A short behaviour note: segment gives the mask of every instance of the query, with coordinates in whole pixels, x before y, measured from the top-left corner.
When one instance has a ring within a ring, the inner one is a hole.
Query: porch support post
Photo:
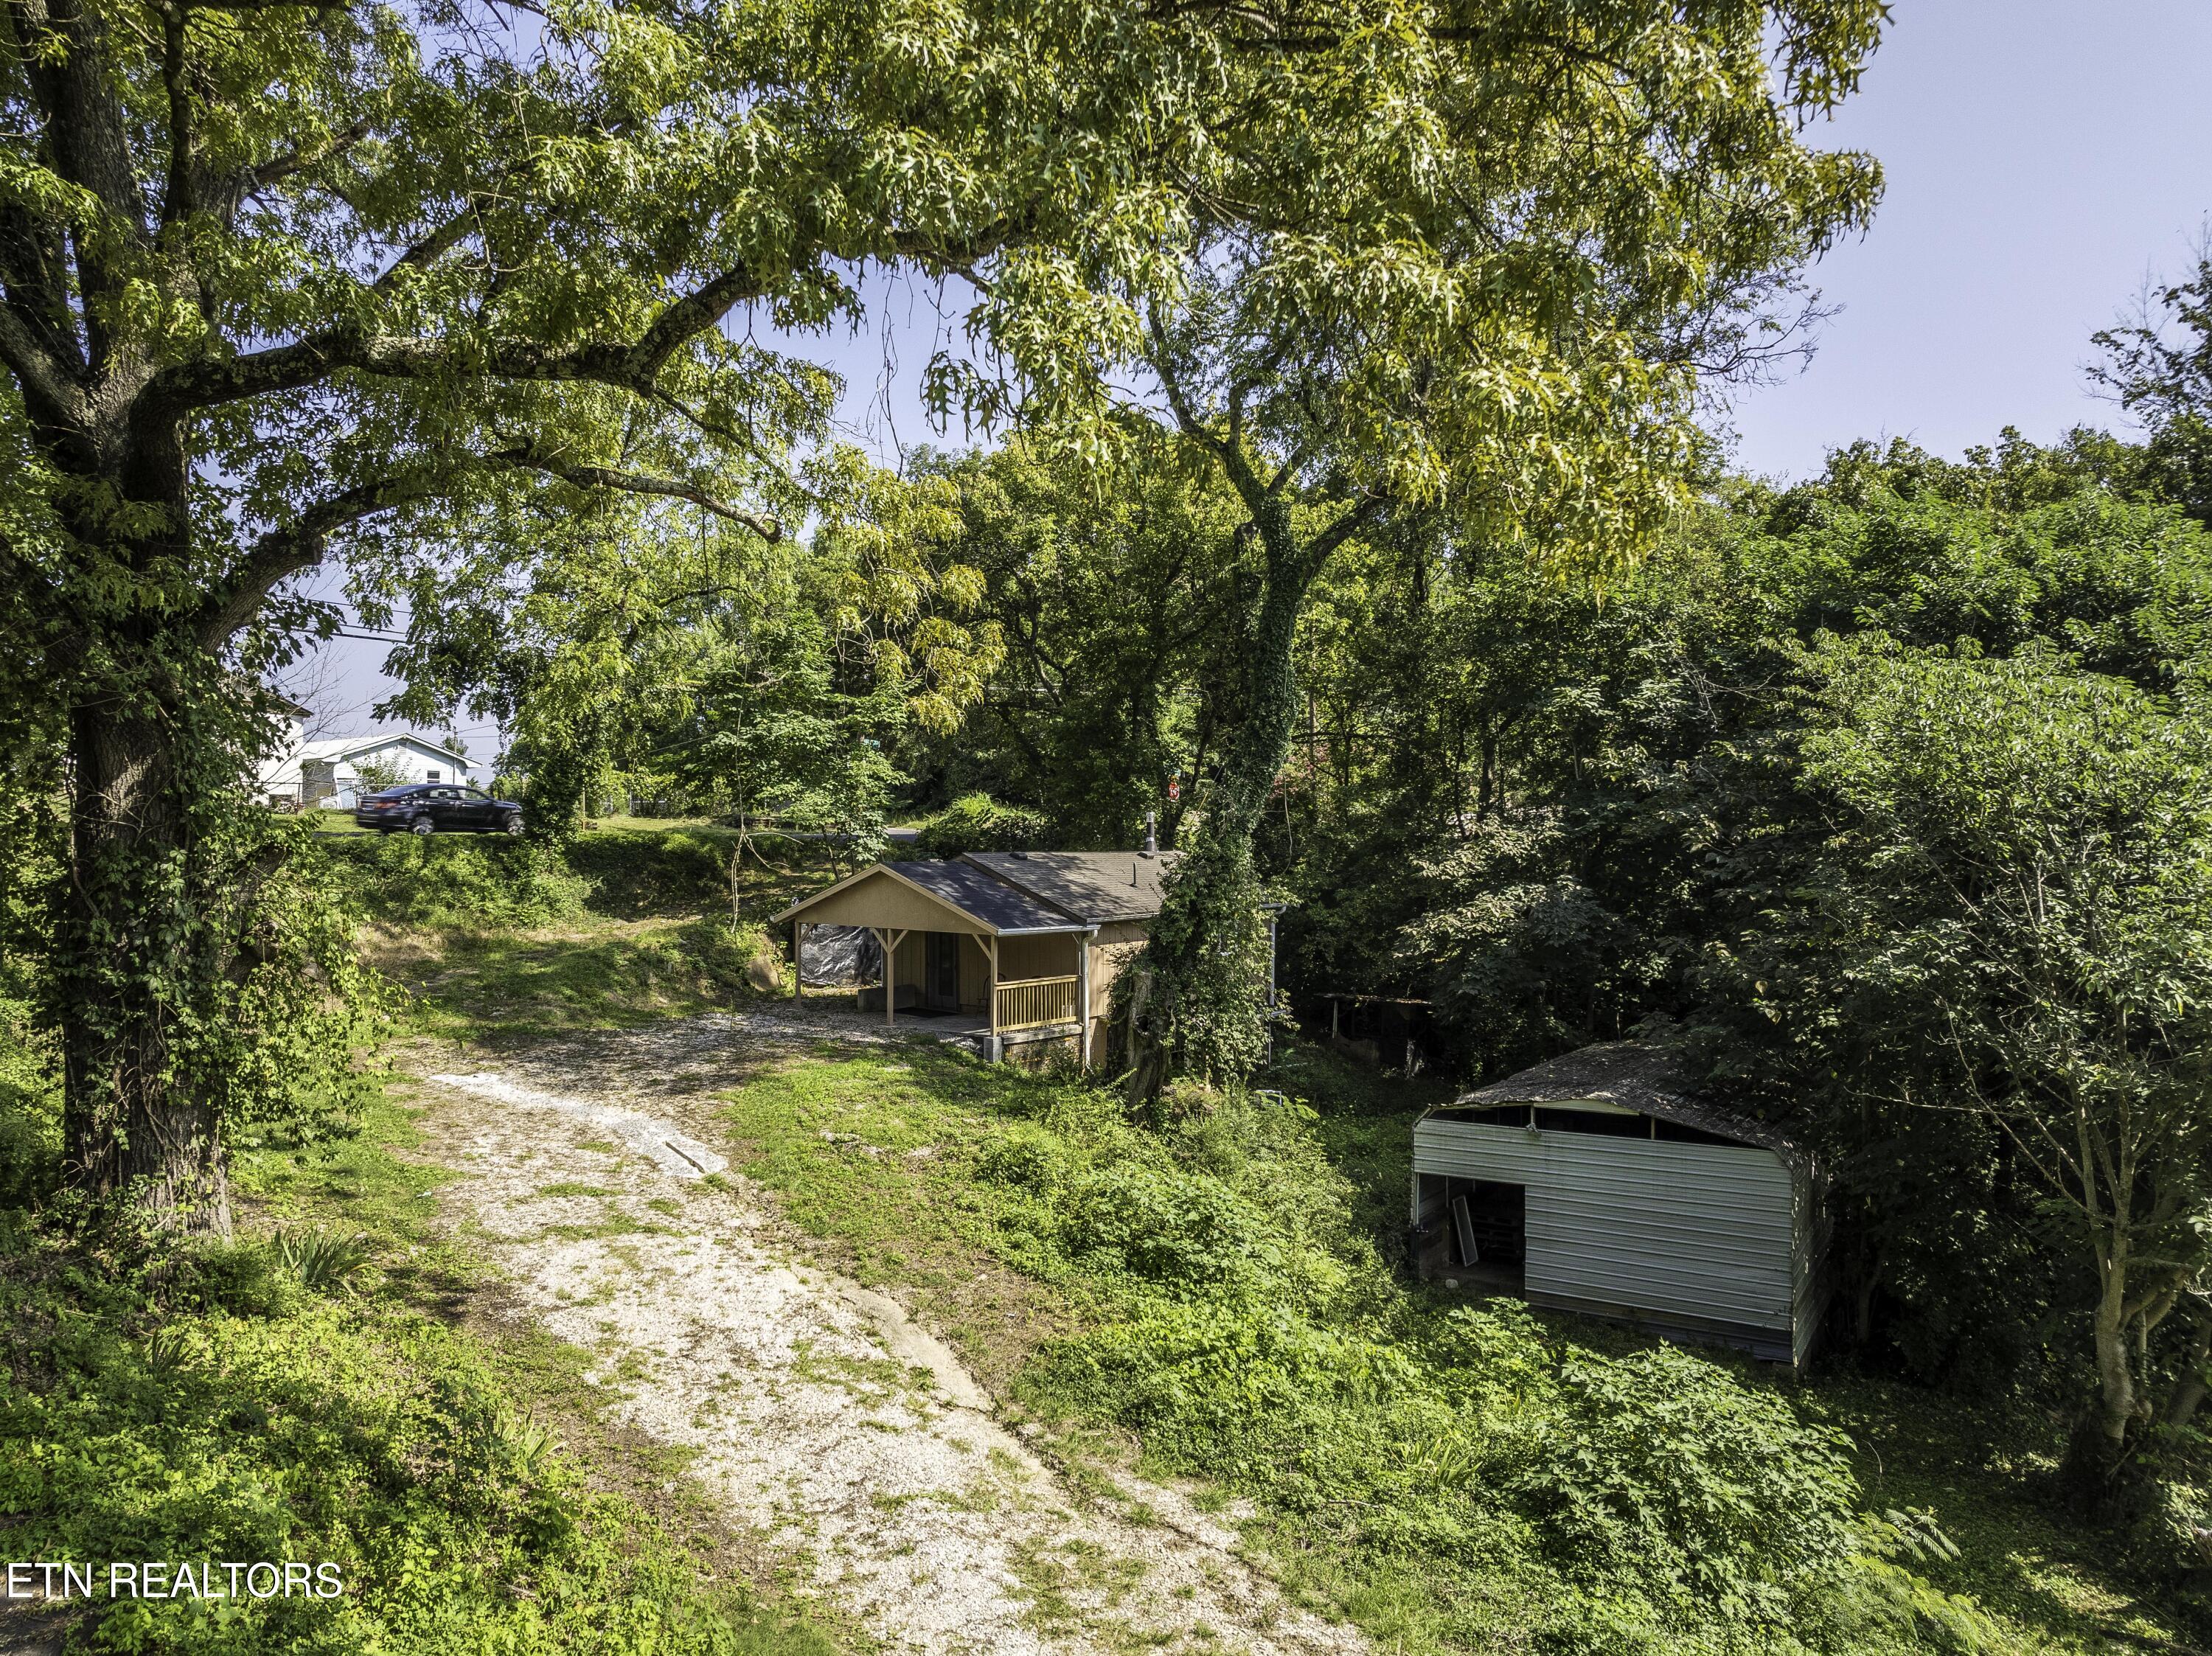
[[[997,992],[999,975],[999,938],[994,934],[983,938],[988,965],[988,984],[987,993],[990,1033],[995,1036],[999,1032]]]
[[[892,1022],[894,992],[894,947],[888,928],[871,927],[871,931],[878,943],[882,958],[881,980],[884,1002],[885,1021],[888,1025]]]
[[[1079,1062],[1086,1071],[1091,1064],[1091,955],[1096,931],[1095,927],[1076,937],[1079,962]]]
[[[793,998],[795,1002],[800,999],[803,988],[803,937],[805,922],[795,919],[793,923]]]
[[[878,933],[883,943],[884,961],[884,984],[885,998],[885,1022],[888,1027],[895,1022],[895,962],[896,950],[908,933],[907,930],[890,931],[887,929]]]

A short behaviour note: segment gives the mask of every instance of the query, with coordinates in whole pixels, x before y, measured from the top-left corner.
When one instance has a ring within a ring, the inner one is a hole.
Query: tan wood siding
[[[978,926],[956,909],[882,871],[875,871],[806,907],[796,918],[808,924],[861,925],[890,930],[978,931]]]
[[[962,938],[959,956],[959,1000],[961,1010],[981,1015],[988,1012],[991,977],[989,960],[982,941],[969,935]]]
[[[895,951],[893,982],[896,986],[913,986],[919,992],[925,981],[927,934],[921,931],[909,931],[899,942]]]
[[[1101,926],[1091,946],[1090,963],[1092,1052],[1096,1061],[1104,1062],[1113,1009],[1112,999],[1115,981],[1141,952],[1148,934],[1146,923],[1125,921]]]
[[[1077,933],[1000,937],[999,977],[1000,981],[1072,975],[1078,972],[1082,936]]]

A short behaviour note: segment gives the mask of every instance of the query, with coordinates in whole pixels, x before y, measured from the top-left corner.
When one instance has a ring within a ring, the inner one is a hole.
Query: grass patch
[[[497,1046],[591,1029],[634,1028],[674,1016],[695,1016],[757,997],[744,980],[747,964],[769,949],[764,935],[750,926],[737,931],[715,920],[624,922],[588,915],[562,925],[507,931],[386,932],[373,944],[373,958],[416,997],[417,1028],[424,1034]]]

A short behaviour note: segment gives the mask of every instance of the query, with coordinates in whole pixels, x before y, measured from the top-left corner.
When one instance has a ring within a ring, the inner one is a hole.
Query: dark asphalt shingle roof
[[[1178,852],[1160,852],[1148,857],[1137,852],[969,852],[959,860],[1089,925],[1157,917],[1162,907],[1164,877],[1178,859]]]
[[[1079,931],[1083,926],[1075,918],[994,877],[984,870],[957,861],[904,861],[887,865],[902,877],[1000,931]]]

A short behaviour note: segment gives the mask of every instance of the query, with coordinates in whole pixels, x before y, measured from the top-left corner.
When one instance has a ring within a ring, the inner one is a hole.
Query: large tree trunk
[[[179,729],[172,707],[125,713],[82,706],[71,713],[71,836],[55,958],[64,1079],[64,1152],[72,1177],[82,1187],[101,1196],[126,1196],[170,1228],[228,1235],[230,1228],[222,1149],[214,1101],[193,1094],[185,1042],[201,979],[211,969],[204,917],[195,913]]]
[[[1279,494],[1248,500],[1265,557],[1266,583],[1243,653],[1245,668],[1237,716],[1223,736],[1221,763],[1209,786],[1199,832],[1170,881],[1163,913],[1154,924],[1142,967],[1148,981],[1141,1009],[1133,1007],[1132,1099],[1149,1102],[1176,1069],[1195,1070],[1213,1080],[1239,1079],[1265,1053],[1266,1011],[1258,989],[1262,962],[1253,837],[1292,745],[1302,705],[1294,651],[1304,605],[1327,548],[1303,545],[1295,536],[1287,504]]]

